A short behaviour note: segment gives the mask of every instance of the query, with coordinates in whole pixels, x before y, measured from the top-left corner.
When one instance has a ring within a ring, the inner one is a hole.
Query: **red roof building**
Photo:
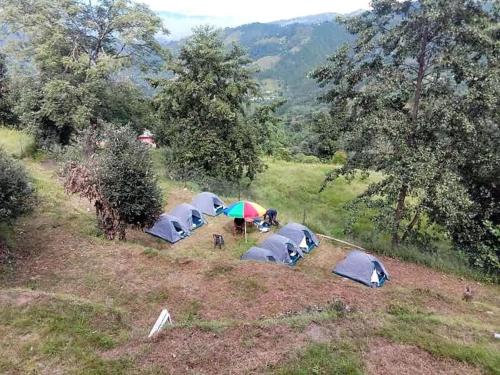
[[[156,143],[154,137],[154,136],[149,130],[145,129],[142,135],[138,136],[137,139],[141,142],[153,146],[151,147],[156,147]]]

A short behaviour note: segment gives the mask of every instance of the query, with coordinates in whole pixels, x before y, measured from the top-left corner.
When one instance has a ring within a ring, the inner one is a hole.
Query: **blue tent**
[[[299,245],[300,249],[307,253],[319,245],[319,239],[310,229],[303,225],[296,223],[289,223],[280,229],[277,233],[285,237],[289,238]]]
[[[205,222],[202,213],[195,207],[190,204],[182,203],[174,208],[170,213],[171,215],[179,218],[185,226],[187,228],[190,230],[193,230],[202,226]]]
[[[294,241],[278,234],[273,234],[260,244],[260,247],[269,250],[273,253],[276,258],[276,260],[287,264],[294,265],[298,260],[304,256],[302,251]]]
[[[371,287],[379,287],[383,285],[386,280],[390,280],[390,276],[381,261],[380,261],[375,257],[359,250],[353,250],[341,261],[336,265],[333,271],[336,274],[359,282]]]
[[[192,205],[199,209],[203,213],[210,216],[216,216],[222,213],[225,206],[224,202],[216,195],[212,193],[208,192],[202,192],[194,197],[192,201]]]
[[[273,251],[266,249],[258,247],[251,247],[246,253],[241,256],[240,260],[252,260],[266,262],[282,263],[279,256],[276,255]]]
[[[190,230],[184,225],[180,219],[174,216],[167,214],[162,214],[159,218],[151,228],[145,230],[145,232],[169,242],[174,243],[190,235]]]

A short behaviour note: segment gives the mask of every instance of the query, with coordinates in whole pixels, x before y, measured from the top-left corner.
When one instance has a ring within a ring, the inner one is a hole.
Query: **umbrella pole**
[[[247,230],[246,225],[247,227],[246,221],[245,219],[245,229],[244,227],[245,235],[245,243],[247,243]]]

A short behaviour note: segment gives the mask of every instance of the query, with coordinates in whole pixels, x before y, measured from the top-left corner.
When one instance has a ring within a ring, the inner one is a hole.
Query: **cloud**
[[[266,0],[239,1],[231,0],[142,0],[154,10],[179,14],[190,16],[199,16],[212,17],[216,19],[229,20],[236,23],[257,22],[267,22],[277,20],[328,12],[346,13],[361,9],[366,9],[369,5],[369,0],[310,0],[306,1]]]

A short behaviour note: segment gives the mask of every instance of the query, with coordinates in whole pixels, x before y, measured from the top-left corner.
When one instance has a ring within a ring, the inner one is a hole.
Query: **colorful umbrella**
[[[247,219],[248,218],[255,218],[265,215],[266,209],[256,203],[247,201],[240,201],[235,203],[234,203],[229,206],[224,210],[224,214],[231,217]]]
[[[261,206],[253,202],[245,201],[241,201],[234,203],[229,206],[223,211],[226,216],[237,218],[247,219],[251,219],[259,217],[264,215],[267,210]],[[246,226],[246,220],[245,221],[245,241],[247,241]]]

